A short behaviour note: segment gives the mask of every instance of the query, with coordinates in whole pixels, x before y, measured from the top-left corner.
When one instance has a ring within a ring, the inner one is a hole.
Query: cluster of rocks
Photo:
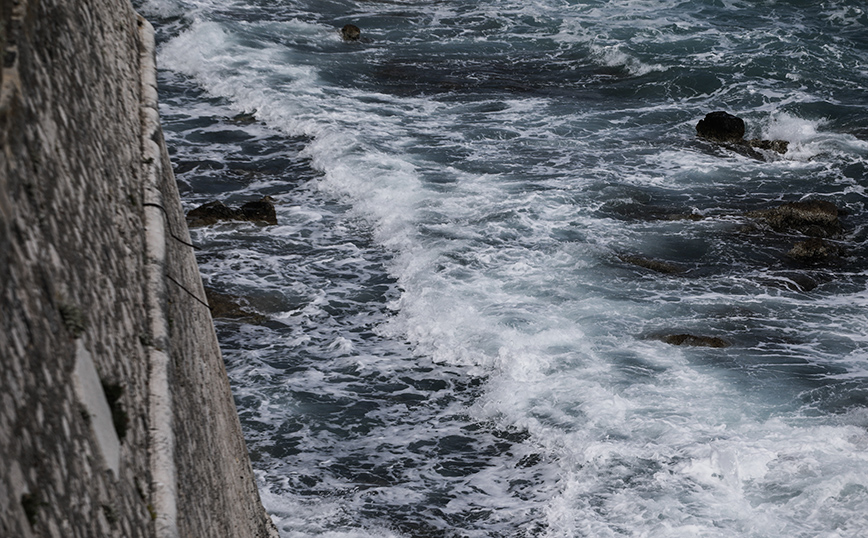
[[[218,200],[203,204],[189,211],[186,216],[188,227],[193,228],[213,225],[219,222],[254,222],[277,225],[277,218],[273,199],[267,195],[257,200],[250,201],[238,207],[231,207]],[[205,286],[206,298],[213,318],[226,319],[257,324],[264,323],[268,318],[242,306],[243,299],[216,290]],[[342,39],[349,42],[361,40],[361,30],[357,25],[347,24],[340,29]],[[236,114],[230,121],[241,124],[256,123],[256,112]]]
[[[828,201],[813,199],[786,203],[767,209],[745,212],[735,216],[745,219],[749,222],[741,231],[756,234],[764,243],[773,238],[773,243],[797,239],[790,250],[786,251],[786,258],[797,266],[808,267],[822,266],[836,261],[846,253],[840,241],[845,231],[840,219],[842,212],[835,204]],[[745,148],[755,148],[782,153],[787,151],[787,142],[780,140],[744,140],[745,124],[742,119],[719,110],[706,115],[696,126],[697,135],[706,140],[743,153]],[[662,341],[672,345],[721,348],[729,346],[731,342],[719,337],[682,333],[649,335],[648,338]],[[631,254],[619,254],[618,258],[621,262],[655,272],[670,275],[684,274],[686,270],[678,265]],[[808,291],[818,284],[807,274],[797,271],[787,277],[799,291]],[[685,219],[698,220],[704,217],[693,215],[683,217],[660,211],[658,217],[667,220]]]
[[[217,200],[209,202],[189,211],[186,216],[189,228],[213,225],[222,221],[236,221],[259,222],[275,226],[277,222],[274,200],[270,196],[265,196],[260,199],[248,202],[237,208],[230,207]],[[209,287],[205,287],[207,301],[213,318],[229,319],[249,323],[260,324],[266,321],[266,317],[246,309],[239,302],[238,298],[217,291]]]
[[[834,261],[846,252],[839,242],[844,230],[840,220],[841,210],[833,203],[821,200],[808,200],[786,203],[769,209],[746,212],[736,216],[747,219],[751,222],[743,227],[743,231],[758,233],[767,238],[771,233],[786,238],[794,236],[805,239],[796,242],[786,254],[791,260],[810,265],[815,265]],[[678,274],[686,272],[684,268],[674,264],[633,254],[621,253],[616,256],[621,262],[664,274]],[[677,220],[673,215],[665,215],[664,220]],[[701,220],[693,216],[679,220]]]
[[[265,196],[260,199],[243,204],[240,208],[232,208],[219,201],[209,202],[187,212],[187,219],[188,227],[198,227],[212,225],[220,221],[237,221],[262,222],[275,226],[277,222],[274,200],[270,196]]]

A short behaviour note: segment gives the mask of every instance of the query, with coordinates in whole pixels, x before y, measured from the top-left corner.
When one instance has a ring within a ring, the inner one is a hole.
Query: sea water
[[[216,199],[233,206],[268,195],[276,201],[278,224],[221,223],[192,230],[207,286],[235,297],[255,316],[216,323],[262,497],[283,537],[856,537],[868,534],[868,247],[868,7],[861,1],[689,0],[140,0],[136,6],[157,26],[162,119],[186,209]],[[787,254],[802,235],[769,229],[749,214],[801,200],[825,200],[840,207],[844,233],[830,240],[844,249],[842,255],[808,265]],[[745,119],[748,138],[789,141],[786,154],[718,145],[696,138],[696,121],[718,109]],[[679,333],[714,338],[728,347],[676,346],[664,340]],[[361,27],[362,40],[346,43],[338,30],[348,22]]]

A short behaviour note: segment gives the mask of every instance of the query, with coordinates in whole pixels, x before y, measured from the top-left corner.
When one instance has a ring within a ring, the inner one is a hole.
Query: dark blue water
[[[868,340],[865,189],[868,182],[868,9],[858,2],[636,1],[370,1],[146,0],[138,7],[157,26],[163,122],[184,202],[190,208],[216,198],[234,206],[267,194],[276,200],[278,226],[226,222],[193,230],[204,278],[215,290],[237,297],[254,316],[216,322],[262,495],[283,536],[533,537],[858,537],[868,528]],[[841,230],[823,234],[834,255],[806,262],[791,253],[813,230],[774,227],[755,212],[805,200],[829,201],[839,209]],[[696,122],[713,110],[726,110],[746,120],[747,139],[786,140],[787,153],[716,144],[696,137]],[[360,42],[344,42],[338,30],[349,22],[363,29]],[[723,347],[673,345],[688,334]]]

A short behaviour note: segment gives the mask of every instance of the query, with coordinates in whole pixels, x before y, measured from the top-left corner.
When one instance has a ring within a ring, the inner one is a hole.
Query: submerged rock
[[[793,248],[787,253],[790,257],[802,262],[809,263],[820,263],[841,256],[844,252],[843,248],[836,244],[824,240],[817,237],[812,238],[795,244]]]
[[[209,202],[187,212],[188,227],[196,227],[212,225],[219,221],[233,220],[238,221],[263,222],[272,225],[277,225],[276,213],[272,197],[265,196],[259,200],[246,203],[238,209],[227,206],[219,201]]]
[[[705,347],[722,348],[729,347],[730,343],[719,337],[700,336],[684,333],[680,334],[661,335],[659,339],[664,342],[673,345],[679,345]]]
[[[210,287],[205,287],[206,296],[211,312],[212,318],[219,319],[230,319],[255,324],[260,324],[268,320],[268,317],[247,310],[240,305],[237,298],[218,292]]]
[[[360,28],[352,24],[347,24],[341,28],[341,34],[342,38],[346,41],[357,41],[361,38],[361,33]]]
[[[840,235],[843,227],[838,219],[840,212],[836,205],[830,202],[819,200],[810,200],[808,201],[786,203],[776,208],[748,213],[749,217],[757,219],[765,223],[775,231],[787,233],[795,232],[814,237],[834,237]]]
[[[681,208],[651,205],[637,202],[624,203],[618,202],[608,202],[600,208],[600,214],[623,220],[664,221],[679,221],[684,220],[697,221],[702,220],[706,217],[695,210],[691,212]]]
[[[618,257],[622,262],[665,274],[675,274],[682,273],[685,271],[680,267],[670,263],[646,258],[634,255],[619,255]]]
[[[766,278],[760,279],[759,283],[768,286],[800,292],[809,292],[817,288],[820,283],[817,278],[808,273],[796,272],[782,272],[784,273],[769,274]]]

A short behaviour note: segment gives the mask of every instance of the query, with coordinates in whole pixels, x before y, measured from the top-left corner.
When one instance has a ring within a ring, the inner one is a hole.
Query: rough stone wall
[[[156,111],[142,82],[149,54],[142,37],[148,31],[127,0],[0,0],[0,147],[0,491],[0,537],[157,536],[273,536],[275,531],[260,505],[208,309],[196,300],[204,296],[177,194],[158,124],[149,128],[147,110]]]
[[[220,536],[231,537],[250,536],[265,537],[278,535],[270,520],[261,521],[263,510],[253,476],[236,409],[215,332],[204,289],[189,235],[174,176],[169,172],[172,181],[159,181],[160,197],[166,210],[159,215],[165,219],[166,232],[167,320],[170,343],[170,368],[173,393],[184,397],[175,396],[172,408],[175,464],[179,472],[194,479],[177,480],[177,524],[181,536]],[[167,151],[160,133],[160,158],[162,169],[171,170]],[[196,507],[205,498],[208,510],[188,509],[184,507]]]

